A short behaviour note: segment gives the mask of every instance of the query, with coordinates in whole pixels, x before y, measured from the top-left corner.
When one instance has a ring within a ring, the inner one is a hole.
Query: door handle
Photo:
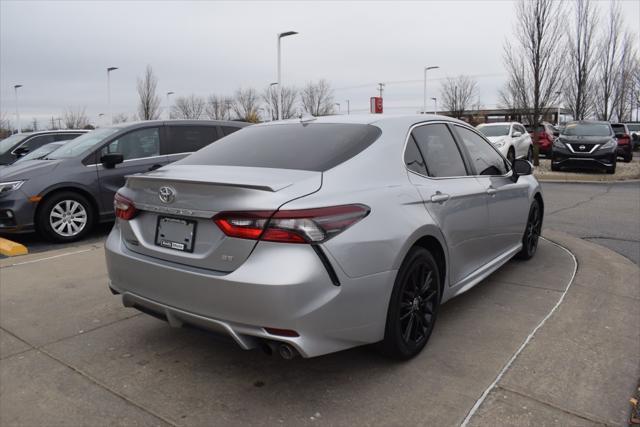
[[[148,169],[148,171],[152,171],[157,169],[163,166],[160,164],[155,164],[151,166]]]
[[[494,195],[498,192],[497,191],[495,188],[489,187],[486,191],[487,194],[491,196],[496,196]]]
[[[438,191],[436,194],[432,195],[431,198],[431,202],[436,203],[443,203],[448,200],[449,200],[450,196],[449,194],[444,194]]]

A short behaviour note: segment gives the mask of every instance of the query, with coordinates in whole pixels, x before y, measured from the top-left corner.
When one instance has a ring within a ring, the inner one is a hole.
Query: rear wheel
[[[624,162],[628,163],[632,161],[633,157],[633,152],[631,148],[631,146],[627,152],[626,151],[623,158],[624,160]]]
[[[46,198],[39,208],[36,219],[36,225],[40,233],[46,238],[55,242],[70,242],[79,240],[85,236],[90,230],[94,221],[94,212],[91,204],[83,195],[73,192],[67,191],[63,191]]]
[[[404,360],[414,357],[424,348],[432,332],[436,320],[440,299],[440,273],[433,257],[429,251],[421,247],[415,247],[410,250],[399,271],[395,282],[388,309],[384,340],[380,344],[381,351],[389,357]]]
[[[542,225],[542,209],[539,201],[535,199],[530,207],[530,211],[522,241],[523,246],[520,252],[516,254],[516,258],[524,260],[529,260],[535,255],[537,248]]]

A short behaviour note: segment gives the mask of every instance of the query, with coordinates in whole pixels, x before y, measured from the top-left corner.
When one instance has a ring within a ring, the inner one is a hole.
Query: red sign
[[[375,114],[379,114],[383,113],[383,98],[381,97],[371,97],[370,100],[370,112]]]

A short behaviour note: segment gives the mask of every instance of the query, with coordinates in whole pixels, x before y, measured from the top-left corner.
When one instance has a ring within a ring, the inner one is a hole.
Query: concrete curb
[[[640,332],[637,327],[640,321],[640,268],[628,259],[599,245],[579,239],[559,231],[545,230],[545,237],[570,251],[577,258],[578,268],[572,286],[568,290],[564,301],[498,381],[470,420],[469,425],[544,425],[548,424],[577,425],[601,424],[612,425],[627,425],[629,418],[629,398],[633,395],[640,373]]]

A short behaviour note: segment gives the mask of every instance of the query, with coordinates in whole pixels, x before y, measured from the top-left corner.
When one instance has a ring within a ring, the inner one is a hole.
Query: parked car
[[[537,133],[539,149],[539,153],[543,155],[548,156],[551,154],[553,141],[556,139],[555,135],[559,134],[559,130],[554,127],[554,126],[547,122],[543,122],[535,126],[527,125],[526,128],[530,135],[533,141],[535,141],[536,132]]]
[[[633,146],[633,150],[637,150],[640,146],[640,123],[626,123],[628,129],[631,135],[632,142]]]
[[[61,141],[59,142],[54,142],[46,144],[30,152],[25,155],[18,158],[13,164],[26,161],[33,160],[41,159],[43,158],[63,145],[66,141]]]
[[[515,122],[501,122],[499,123],[482,124],[476,127],[509,161],[513,165],[515,158],[525,158],[531,161],[533,157],[532,139],[522,124]]]
[[[628,129],[626,124],[620,123],[612,123],[611,126],[615,134],[617,141],[617,155],[623,158],[624,162],[628,163],[632,161],[633,157],[633,149],[630,131]]]
[[[587,121],[574,121],[567,124],[553,144],[551,170],[556,171],[566,167],[579,168],[604,168],[608,174],[614,174],[616,169],[617,149],[617,142],[612,128],[609,122]]]
[[[116,223],[105,244],[110,290],[121,295],[124,304],[168,321],[173,326],[191,324],[232,337],[242,349],[261,347],[289,359],[298,353],[308,358],[376,341],[388,355],[405,360],[421,352],[433,329],[440,304],[466,291],[516,255],[525,260],[535,255],[544,209],[541,189],[527,160],[516,160],[513,167],[479,132],[462,121],[442,116],[411,116],[349,115],[274,122],[248,127],[180,161],[151,173],[131,176],[115,196]]]
[[[0,232],[23,232],[36,230],[48,239],[58,242],[74,241],[83,237],[96,222],[113,220],[113,197],[117,189],[125,184],[125,176],[157,169],[179,159],[247,125],[241,122],[211,121],[145,121],[97,129],[65,144],[42,159],[19,162],[4,168],[0,184]]]
[[[13,163],[20,157],[46,144],[57,141],[63,141],[73,139],[83,134],[88,132],[88,130],[53,130],[49,131],[43,131],[20,133],[14,134],[0,141],[0,165],[9,165]]]

